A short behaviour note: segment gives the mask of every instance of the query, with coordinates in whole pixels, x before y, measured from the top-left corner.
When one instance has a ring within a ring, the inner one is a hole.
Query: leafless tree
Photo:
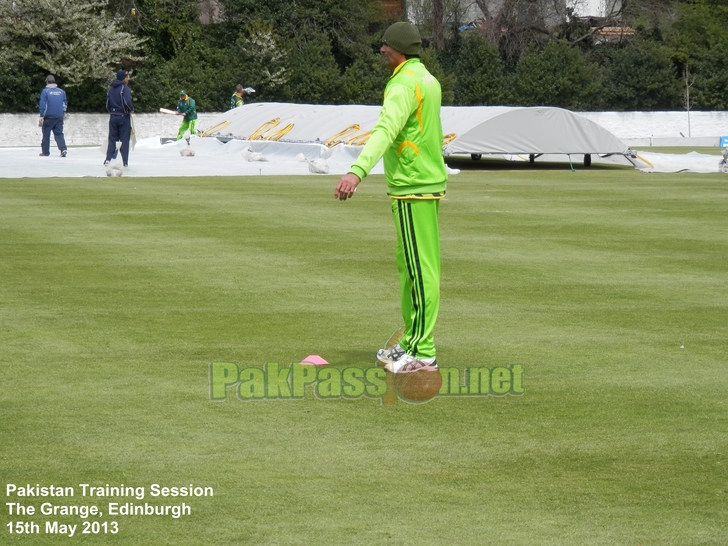
[[[434,45],[437,50],[443,50],[445,41],[444,34],[444,11],[443,0],[433,0],[433,39]]]

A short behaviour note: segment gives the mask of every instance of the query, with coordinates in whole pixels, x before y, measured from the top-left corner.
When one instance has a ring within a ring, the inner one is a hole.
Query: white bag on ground
[[[309,172],[313,174],[329,174],[329,167],[325,160],[319,158],[311,161],[306,158],[303,153],[299,153],[296,157],[297,161],[302,162],[306,162],[308,165]]]
[[[249,147],[241,151],[241,154],[244,159],[249,162],[258,161],[268,161],[262,153],[255,152]]]
[[[124,166],[123,165],[123,160],[120,153],[121,142],[117,140],[116,145],[116,150],[113,155],[108,165],[106,165],[106,175],[110,177],[121,177],[123,173]]]

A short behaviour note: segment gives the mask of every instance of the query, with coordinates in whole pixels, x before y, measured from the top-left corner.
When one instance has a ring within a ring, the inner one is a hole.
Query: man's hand
[[[352,173],[349,173],[341,177],[335,189],[334,198],[344,201],[348,198],[352,197],[357,187],[361,180],[358,176]]]
[[[41,127],[43,126],[43,118],[40,118],[38,121],[38,126]]]

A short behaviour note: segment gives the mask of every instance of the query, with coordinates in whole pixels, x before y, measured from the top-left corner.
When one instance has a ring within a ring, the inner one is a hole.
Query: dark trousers
[[[106,157],[106,161],[110,161],[116,149],[116,142],[121,141],[121,146],[120,150],[124,165],[128,165],[129,145],[131,130],[131,119],[129,115],[111,115],[109,122],[109,130],[108,143]]]
[[[67,149],[67,148],[63,132],[64,123],[63,118],[43,118],[41,151],[46,156],[50,155],[50,134],[53,133],[55,141],[59,150],[62,152]]]

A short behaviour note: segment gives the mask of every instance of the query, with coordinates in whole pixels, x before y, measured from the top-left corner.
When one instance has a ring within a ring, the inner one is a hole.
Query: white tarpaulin
[[[570,154],[574,155],[593,154],[597,155],[618,154],[623,155],[629,152],[628,146],[601,126],[579,115],[564,109],[547,107],[443,107],[442,112],[443,133],[453,135],[454,139],[445,146],[445,155],[472,154]]]
[[[443,107],[441,115],[445,145],[444,155],[534,155],[551,154],[593,155],[628,154],[629,148],[610,132],[584,117],[564,109],[547,107]],[[266,140],[284,142],[314,142],[331,144],[336,141],[357,146],[363,144],[378,118],[381,106],[342,106],[275,103],[254,103],[223,113],[203,129],[208,134],[239,139]]]
[[[192,176],[305,175],[315,173],[344,174],[359,154],[380,113],[381,106],[326,106],[279,103],[253,103],[221,114],[200,128],[203,134],[190,139],[194,155],[185,154],[187,145],[184,140],[162,144],[159,138],[141,139],[130,155],[130,167],[121,174],[126,177]],[[513,161],[541,161],[582,162],[582,156],[589,155],[594,163],[631,165],[648,172],[718,172],[718,156],[652,154],[645,152],[634,154],[610,132],[580,115],[559,108],[443,107],[444,155],[449,156],[477,154],[501,157]],[[58,157],[52,143],[52,157],[38,157],[39,148],[0,148],[0,178],[107,176],[103,161],[105,147],[70,148],[67,158]],[[372,169],[372,174],[381,174],[383,170],[381,161]]]
[[[329,175],[345,174],[361,149],[348,146],[339,146],[328,148],[320,144],[292,143],[281,143],[262,141],[249,142],[238,140],[223,142],[215,138],[200,138],[195,136],[190,139],[190,145],[184,140],[161,144],[159,137],[140,140],[129,156],[129,167],[122,170],[122,177],[236,176],[281,175],[308,175],[323,172],[314,168],[311,163],[324,161]],[[96,177],[107,178],[107,168],[103,165],[106,148],[102,147],[69,148],[67,157],[61,157],[53,142],[50,157],[39,156],[39,148],[17,147],[0,149],[0,178]],[[372,170],[372,174],[383,174],[383,169],[381,160]],[[194,151],[194,155],[183,154],[188,148]]]
[[[718,172],[716,156],[699,156],[695,154],[672,154],[636,153],[612,133],[597,123],[569,110],[551,107],[446,107],[441,110],[444,156],[478,155],[504,158],[511,161],[552,162],[581,162],[587,158],[593,163],[630,165],[646,172]],[[254,103],[223,113],[205,128],[206,134],[223,139],[244,139],[254,151],[278,149],[285,156],[284,148],[293,144],[320,145],[320,157],[325,158],[338,148],[338,153],[355,158],[377,120],[381,107],[354,105],[315,105],[280,103]]]

